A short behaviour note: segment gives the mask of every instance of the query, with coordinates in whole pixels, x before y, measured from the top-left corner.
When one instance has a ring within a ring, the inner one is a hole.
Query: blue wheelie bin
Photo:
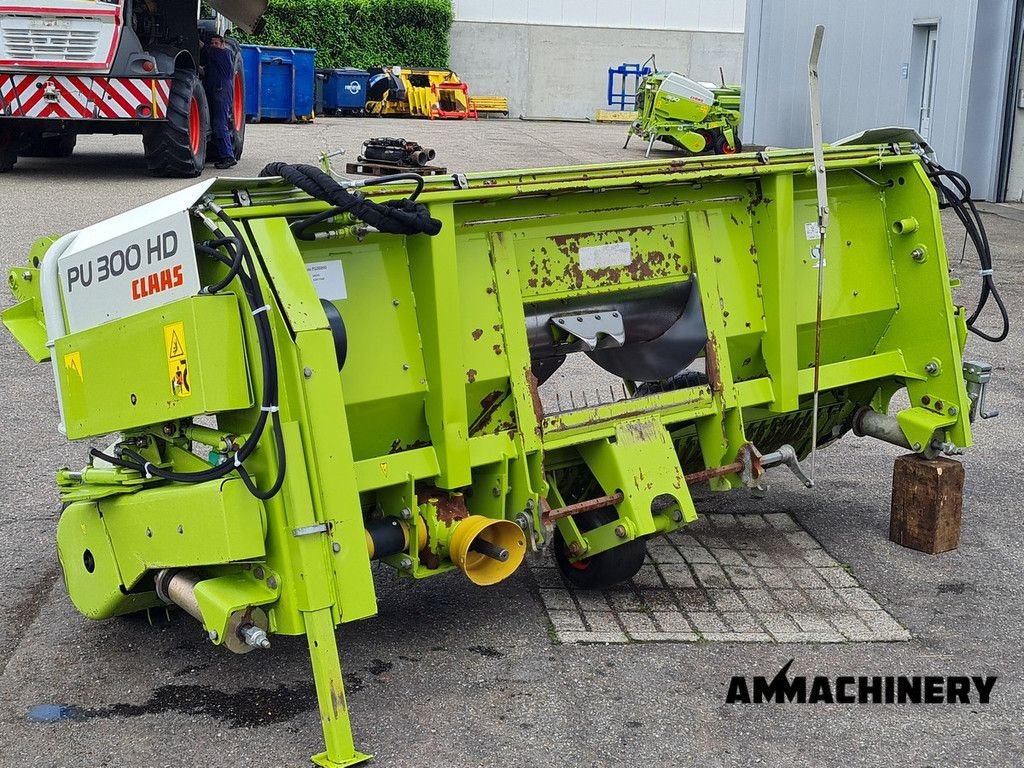
[[[288,122],[312,121],[314,114],[314,49],[308,49],[241,45],[246,87],[245,102],[246,116],[252,123],[264,120],[282,120]]]
[[[333,115],[340,114],[359,114],[364,111],[367,98],[367,85],[370,75],[368,71],[352,68],[342,68],[338,69],[317,69],[317,77],[320,81],[320,85],[323,114]]]

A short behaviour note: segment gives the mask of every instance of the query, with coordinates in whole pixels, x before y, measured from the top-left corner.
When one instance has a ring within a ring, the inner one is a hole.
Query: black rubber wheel
[[[232,49],[234,56],[233,97],[231,120],[231,129],[235,160],[241,159],[244,146],[246,121],[245,110],[245,78],[243,61],[239,44],[232,40],[226,40],[225,44]]]
[[[54,158],[66,158],[71,156],[77,143],[77,135],[72,132],[49,136],[37,136],[22,144],[18,154],[23,157]]]
[[[639,385],[634,392],[634,397],[640,397],[699,386],[706,386],[708,382],[707,375],[699,371],[684,370],[665,382],[647,382]]]
[[[149,171],[156,176],[187,178],[195,177],[201,174],[205,164],[208,136],[210,132],[210,118],[207,98],[197,73],[190,70],[178,70],[174,76],[169,97],[167,119],[143,135],[146,160]]]
[[[12,171],[18,159],[18,146],[20,131],[16,126],[0,124],[0,173]]]
[[[633,577],[640,570],[646,555],[646,545],[644,539],[635,539],[589,558],[571,563],[565,542],[560,532],[556,529],[553,545],[556,562],[564,577],[576,587],[586,589],[604,589]],[[618,516],[614,509],[610,507],[576,515],[574,519],[582,533],[616,520]]]
[[[742,144],[737,136],[735,140],[735,145],[730,145],[724,134],[719,133],[714,142],[714,148],[715,154],[733,154],[742,152]]]

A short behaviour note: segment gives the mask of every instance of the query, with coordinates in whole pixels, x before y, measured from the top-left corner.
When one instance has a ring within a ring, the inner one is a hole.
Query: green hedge
[[[451,0],[271,0],[265,19],[267,24],[259,35],[245,35],[239,30],[236,35],[244,42],[255,44],[316,49],[316,67],[367,67],[397,65],[409,67],[447,67],[449,56],[449,33],[453,18]]]

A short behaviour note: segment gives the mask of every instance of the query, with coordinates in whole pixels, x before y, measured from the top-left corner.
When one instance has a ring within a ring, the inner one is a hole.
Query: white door
[[[924,54],[921,100],[919,123],[919,133],[926,141],[930,139],[930,132],[932,120],[934,89],[934,75],[936,58],[937,26],[929,26],[927,32]]]

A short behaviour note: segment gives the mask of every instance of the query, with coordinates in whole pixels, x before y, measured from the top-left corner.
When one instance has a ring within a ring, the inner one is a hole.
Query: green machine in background
[[[740,121],[740,85],[732,85],[717,87],[710,83],[698,82],[675,72],[656,71],[640,81],[636,96],[637,119],[631,124],[624,147],[628,146],[630,138],[637,136],[648,142],[647,153],[648,157],[655,142],[662,141],[684,150],[690,154],[730,154],[743,151],[737,132]]]
[[[376,614],[372,561],[381,560],[410,578],[465,577],[484,587],[512,575],[529,550],[555,557],[568,579],[597,588],[631,577],[642,564],[646,539],[676,530],[697,518],[689,487],[703,483],[718,491],[757,486],[768,468],[785,464],[806,481],[799,459],[855,429],[930,457],[971,445],[971,419],[984,408],[985,365],[961,360],[970,319],[953,302],[931,166],[910,143],[832,147],[824,154],[830,209],[828,272],[818,293],[821,248],[812,153],[799,151],[443,177],[374,179],[341,185],[311,166],[270,166],[267,179],[208,181],[79,232],[42,240],[9,280],[19,302],[2,315],[5,324],[35,359],[53,364],[64,432],[73,440],[118,433],[82,470],[57,472],[63,509],[57,543],[67,589],[78,610],[96,620],[174,603],[201,623],[211,642],[233,651],[270,654],[274,635],[306,635],[326,745],[313,761],[322,766],[349,766],[367,759],[352,743],[335,627]],[[553,372],[581,360],[606,379],[581,382],[599,391],[552,399]],[[892,397],[903,390],[910,402],[890,414]]]

